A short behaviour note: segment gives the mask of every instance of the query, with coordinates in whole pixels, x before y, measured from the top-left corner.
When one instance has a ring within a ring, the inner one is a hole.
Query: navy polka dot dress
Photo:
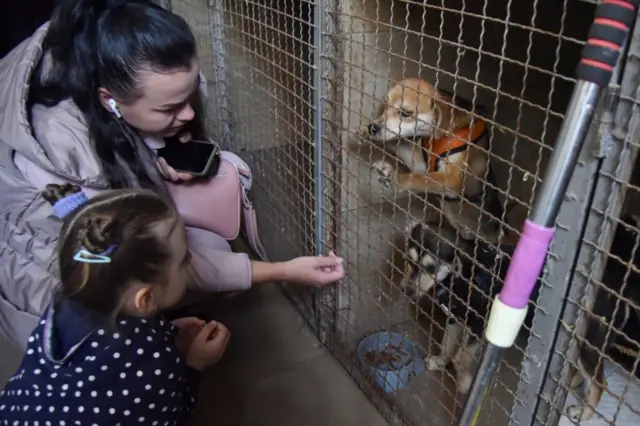
[[[147,319],[132,317],[117,317],[115,328],[99,327],[100,322],[73,302],[63,301],[48,309],[39,325],[31,334],[25,356],[18,370],[0,394],[0,425],[62,426],[71,425],[176,425],[184,422],[194,407],[200,373],[186,366],[174,342],[176,327],[161,318]]]

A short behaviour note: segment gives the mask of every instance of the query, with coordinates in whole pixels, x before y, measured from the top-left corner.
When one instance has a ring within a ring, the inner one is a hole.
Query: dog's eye
[[[404,118],[407,118],[412,116],[412,112],[405,109],[399,109],[398,112],[399,115]]]

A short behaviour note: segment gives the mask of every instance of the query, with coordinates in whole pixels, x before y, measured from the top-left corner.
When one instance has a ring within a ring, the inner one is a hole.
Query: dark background
[[[55,0],[0,0],[0,58],[4,57],[10,51],[22,41],[30,36],[39,26],[48,21],[51,15]]]

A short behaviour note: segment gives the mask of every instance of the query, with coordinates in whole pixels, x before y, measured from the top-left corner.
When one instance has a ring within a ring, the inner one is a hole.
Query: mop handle
[[[603,0],[596,8],[594,19],[589,31],[586,44],[583,48],[580,61],[578,65],[576,75],[577,79],[593,83],[601,87],[608,85],[614,68],[617,62],[627,35],[636,17],[636,11],[640,0]]]

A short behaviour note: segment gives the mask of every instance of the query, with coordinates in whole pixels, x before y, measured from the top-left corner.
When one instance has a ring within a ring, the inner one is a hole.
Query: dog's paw
[[[473,381],[473,377],[471,374],[467,373],[463,373],[458,376],[457,385],[457,389],[459,393],[463,394],[467,394],[469,391],[471,387]]]
[[[586,405],[579,404],[575,404],[568,407],[567,412],[568,417],[574,422],[577,423],[588,420],[592,417],[594,412],[591,408]]]
[[[447,361],[444,357],[440,356],[427,356],[426,358],[425,356],[425,361],[426,367],[428,371],[437,371],[442,370],[446,367]]]
[[[394,170],[393,166],[385,161],[380,161],[373,164],[373,168],[379,173],[379,180],[384,186],[389,187],[392,181]]]

